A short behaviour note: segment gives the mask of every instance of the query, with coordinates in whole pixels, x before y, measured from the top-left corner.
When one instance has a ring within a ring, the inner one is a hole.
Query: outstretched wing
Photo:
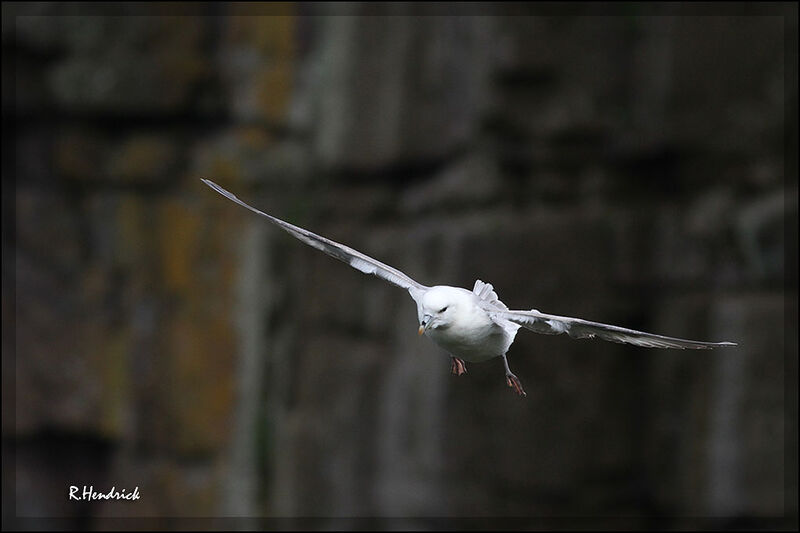
[[[371,274],[409,291],[416,301],[418,295],[429,288],[420,284],[402,272],[351,248],[279,219],[261,211],[247,204],[225,189],[210,180],[201,178],[204,183],[220,194],[242,206],[266,218],[271,222],[301,241],[341,261],[366,274]]]
[[[557,334],[566,333],[574,338],[598,338],[609,341],[654,348],[703,349],[709,349],[726,346],[736,346],[736,343],[726,342],[713,343],[681,339],[643,332],[611,325],[574,318],[546,314],[535,310],[525,311],[507,310],[489,311],[490,316],[494,319],[508,320],[534,332],[546,334]]]

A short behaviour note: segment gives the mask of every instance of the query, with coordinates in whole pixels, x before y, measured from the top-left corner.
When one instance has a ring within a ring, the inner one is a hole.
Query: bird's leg
[[[453,356],[451,356],[451,374],[459,376],[467,373],[466,365],[464,361]]]
[[[520,381],[510,370],[508,363],[507,358],[504,353],[502,357],[504,365],[507,384],[509,387],[513,388],[516,393],[521,396],[525,397],[526,394],[522,386]]]

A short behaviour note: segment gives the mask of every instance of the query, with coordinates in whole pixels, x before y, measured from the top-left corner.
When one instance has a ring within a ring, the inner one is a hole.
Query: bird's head
[[[420,324],[418,332],[420,336],[430,329],[446,329],[450,326],[461,304],[461,296],[456,288],[442,286],[438,286],[431,289],[425,293],[421,300],[418,308],[419,322]]]

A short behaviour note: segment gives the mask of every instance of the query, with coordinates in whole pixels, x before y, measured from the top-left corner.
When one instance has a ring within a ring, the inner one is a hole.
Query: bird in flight
[[[366,274],[371,274],[408,291],[416,304],[419,323],[418,334],[427,336],[449,353],[451,360],[451,373],[459,376],[466,373],[466,362],[477,363],[500,357],[504,364],[506,384],[522,397],[526,394],[519,379],[510,370],[507,358],[507,353],[520,327],[542,334],[567,334],[573,338],[598,338],[609,341],[653,348],[702,349],[737,345],[730,342],[702,342],[664,336],[586,320],[543,313],[536,310],[510,310],[499,299],[491,284],[477,280],[472,290],[443,285],[429,287],[419,283],[401,271],[351,248],[279,219],[249,205],[228,191],[208,179],[201,179],[205,184],[230,200],[262,216],[297,239],[341,261]]]

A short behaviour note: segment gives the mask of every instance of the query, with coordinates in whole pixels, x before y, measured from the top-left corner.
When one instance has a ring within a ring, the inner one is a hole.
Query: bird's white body
[[[462,288],[447,286],[434,286],[423,295],[418,304],[418,318],[421,323],[426,314],[432,317],[433,323],[423,332],[430,338],[450,354],[468,362],[481,362],[504,355],[510,347],[519,326],[515,325],[503,327],[491,318],[487,312],[481,305],[482,300],[473,292]],[[436,315],[442,308],[447,308],[442,314]]]
[[[408,291],[417,306],[420,325],[419,334],[425,334],[451,355],[453,373],[459,375],[466,373],[464,361],[481,362],[498,357],[502,358],[505,369],[507,385],[521,395],[526,395],[519,380],[509,369],[506,355],[520,327],[542,334],[567,334],[574,338],[600,338],[605,340],[647,347],[689,349],[705,349],[736,344],[727,342],[713,343],[668,337],[580,319],[542,313],[536,310],[509,310],[500,300],[490,284],[477,280],[472,291],[450,286],[424,286],[398,270],[356,250],[279,219],[252,207],[210,180],[203,179],[204,183],[223,196],[264,217],[294,237],[364,273],[374,275]]]

